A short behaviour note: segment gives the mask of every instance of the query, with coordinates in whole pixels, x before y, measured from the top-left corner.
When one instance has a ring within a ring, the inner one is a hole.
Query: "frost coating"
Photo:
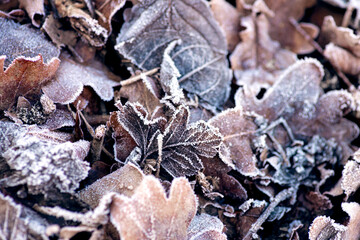
[[[75,189],[79,187],[79,182],[88,176],[89,164],[83,160],[89,150],[90,144],[86,141],[81,140],[75,143],[67,142],[60,144],[56,144],[40,140],[32,136],[27,136],[17,140],[15,145],[4,153],[4,157],[11,168],[16,170],[15,174],[6,179],[7,186],[15,186],[25,184],[28,186],[29,193],[34,194],[42,193],[46,195],[47,193],[56,188],[62,192],[67,192],[72,193]]]

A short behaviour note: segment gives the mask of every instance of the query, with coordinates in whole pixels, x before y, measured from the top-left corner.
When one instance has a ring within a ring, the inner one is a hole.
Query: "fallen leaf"
[[[70,23],[74,30],[75,30],[93,46],[95,47],[99,47],[103,46],[106,42],[108,37],[108,33],[106,29],[102,27],[96,19],[94,19],[87,13],[80,8],[75,5],[72,1],[68,0],[54,0],[54,4],[56,7],[58,13],[61,18],[69,18]]]
[[[208,215],[208,214],[203,213],[195,216],[191,222],[189,228],[188,226],[187,239],[190,240],[205,240],[209,239],[214,240],[226,240],[227,238],[225,234],[223,232],[224,226],[220,219],[216,217]]]
[[[113,128],[119,123],[121,126],[120,130],[124,129],[132,138],[141,151],[141,156],[140,163],[142,163],[151,156],[158,153],[161,146],[161,166],[169,173],[174,176],[193,175],[203,167],[199,156],[210,157],[215,156],[217,152],[222,139],[217,130],[207,125],[204,121],[200,121],[194,124],[189,125],[189,109],[184,106],[180,106],[175,112],[169,121],[162,117],[155,118],[151,118],[145,109],[139,104],[127,102],[124,106],[120,106],[120,111],[113,113],[113,121],[109,122]],[[116,138],[115,149],[118,149],[116,145],[121,143],[121,138]],[[162,146],[157,145],[160,137]]]
[[[272,40],[269,35],[270,27],[271,26],[265,15],[261,13],[257,16],[248,16],[242,18],[242,26],[247,28],[239,33],[242,40],[236,47],[230,57],[231,64],[238,85],[247,85],[256,96],[262,88],[266,89],[273,85],[277,78],[285,69],[295,62],[297,58],[295,54],[290,51],[285,49],[280,46],[279,42]]]
[[[241,26],[240,25],[240,15],[236,8],[234,7],[229,3],[224,0],[212,0],[210,3],[211,9],[213,13],[215,18],[219,23],[220,27],[222,28],[225,33],[226,38],[227,42],[227,48],[230,52],[234,50],[235,47],[240,40],[239,34]]]
[[[143,179],[144,175],[139,168],[132,164],[128,163],[123,167],[104,177],[98,180],[94,183],[77,193],[77,196],[82,200],[87,203],[93,208],[97,206],[101,198],[106,194],[110,192],[114,192],[122,194],[129,197],[134,193],[136,189]]]
[[[66,104],[74,102],[77,97],[81,94],[84,86],[90,86],[102,100],[109,101],[114,97],[113,86],[117,85],[119,78],[110,72],[105,65],[98,61],[93,61],[88,65],[78,63],[73,61],[71,57],[67,54],[62,54],[60,58],[61,59],[61,63],[57,72],[53,80],[42,88],[44,92],[50,99],[56,103]]]
[[[34,1],[28,0],[19,0],[19,7],[21,8],[25,8],[26,11],[28,15],[31,19],[32,23],[35,27],[40,27],[41,21],[44,16],[45,16],[44,5],[44,0],[38,0]]]
[[[41,55],[36,57],[32,58],[19,57],[14,60],[10,66],[4,71],[4,64],[6,57],[4,56],[0,56],[0,110],[4,110],[12,106],[16,101],[16,97],[35,94],[39,94],[41,87],[45,84],[49,82],[54,75],[60,64],[60,59],[54,58],[47,64],[44,63]]]
[[[360,68],[359,66],[360,62],[360,58],[359,58],[355,56],[350,52],[342,48],[337,46],[332,43],[331,43],[327,45],[324,51],[324,55],[330,61],[332,65],[336,67],[343,72],[347,74],[356,75],[360,74]]]
[[[304,14],[306,8],[313,6],[317,2],[314,0],[294,0],[290,1],[284,0],[265,0],[265,2],[270,9],[274,12],[274,16],[268,18],[271,26],[270,31],[270,35],[272,39],[277,41],[281,43],[282,47],[290,49],[293,52],[299,54],[304,54],[312,52],[314,48],[291,24],[289,20],[292,16],[296,20],[301,19]],[[317,37],[319,31],[318,27],[310,23],[300,23],[301,28],[306,32],[313,38]]]
[[[76,44],[77,40],[78,37],[76,32],[72,29],[65,29],[62,23],[57,19],[55,19],[53,15],[49,15],[45,20],[44,24],[42,25],[42,29],[45,31],[52,41],[58,48],[67,46],[73,49]]]
[[[50,192],[56,189],[62,192],[68,192],[73,193],[79,186],[80,181],[87,177],[89,168],[88,163],[83,160],[86,156],[89,150],[90,146],[89,142],[82,140],[74,143],[68,142],[57,144],[49,141],[45,141],[33,136],[27,136],[16,140],[14,145],[7,150],[3,155],[11,169],[15,170],[13,174],[2,181],[9,187],[26,184],[28,188],[29,193],[34,194],[42,193],[46,196]]]
[[[356,161],[348,161],[345,166],[343,171],[342,172],[341,188],[343,189],[347,197],[348,197],[357,190],[360,186],[360,163]]]
[[[98,19],[100,25],[104,27],[107,31],[107,34],[110,35],[112,30],[111,23],[112,18],[115,14],[118,11],[124,6],[126,1],[124,0],[95,0],[94,3],[96,10],[100,12],[101,14]]]
[[[187,230],[196,213],[197,204],[197,200],[189,183],[185,178],[177,178],[173,180],[170,190],[169,197],[167,197],[163,188],[158,180],[152,176],[146,176],[135,191],[131,198],[122,195],[118,195],[114,197],[111,207],[110,217],[111,221],[117,229],[122,239],[186,239],[187,234]]]
[[[360,205],[356,202],[352,202],[348,203],[343,203],[341,204],[343,211],[345,211],[350,217],[349,223],[347,225],[347,230],[346,230],[344,238],[345,240],[358,239],[360,238]]]
[[[34,239],[42,239],[46,234],[46,229],[49,224],[47,221],[32,210],[22,205],[16,203],[11,197],[5,196],[0,192],[0,239],[15,239],[19,240]]]
[[[240,108],[235,108],[224,111],[212,118],[209,122],[209,124],[219,129],[220,133],[223,135],[224,139],[223,141],[224,147],[220,149],[220,157],[225,163],[234,164],[237,171],[246,176],[255,176],[260,173],[256,166],[256,158],[251,148],[251,139],[257,128],[255,124],[250,120],[246,119],[243,112]]]
[[[29,57],[33,58],[38,56],[40,54],[44,59],[45,63],[49,64],[52,59],[59,56],[60,52],[58,48],[54,46],[51,42],[46,39],[43,33],[39,30],[31,28],[25,25],[21,25],[12,21],[0,18],[0,27],[2,30],[0,33],[0,55],[6,55],[6,59],[4,63],[4,67],[7,68],[17,57],[22,56],[29,58]]]
[[[151,2],[141,1],[137,6],[132,9],[133,18],[129,22],[125,22],[117,39],[116,50],[125,57],[129,59],[141,69],[148,70],[159,67],[162,61],[164,51],[168,44],[176,40],[181,40],[181,44],[175,47],[173,51],[169,54],[174,62],[181,75],[178,80],[181,87],[193,95],[198,95],[200,99],[216,107],[221,107],[225,102],[229,95],[229,86],[231,79],[231,72],[228,68],[228,64],[226,58],[226,42],[223,34],[216,21],[213,17],[210,9],[205,1],[199,0],[190,3],[186,0],[177,0],[175,1],[155,1]]]
[[[315,218],[310,227],[309,232],[309,239],[312,240],[325,240],[330,239],[339,240],[343,239],[345,230],[346,232],[346,227],[342,225],[335,223],[335,221],[328,217],[322,216],[318,216],[320,217]]]

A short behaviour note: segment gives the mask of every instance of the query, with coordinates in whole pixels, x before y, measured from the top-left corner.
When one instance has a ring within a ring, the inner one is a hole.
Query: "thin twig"
[[[243,239],[248,240],[252,239],[255,234],[256,236],[257,231],[260,230],[262,225],[267,219],[273,211],[278,204],[283,201],[290,197],[297,191],[297,187],[291,187],[289,188],[284,190],[277,194],[266,209],[257,220],[255,223],[253,223],[251,227]]]
[[[144,75],[147,76],[155,74],[159,69],[160,68],[155,68],[153,69],[152,69],[148,71],[144,72],[140,74],[129,78],[129,79],[121,81],[119,84],[114,86],[114,87],[121,86],[126,86],[134,83],[140,80],[141,80]]]
[[[312,45],[323,57],[331,63],[330,59],[325,56],[324,53],[324,52],[320,45],[315,41],[312,38],[305,30],[303,30],[296,20],[292,17],[291,18],[290,16],[289,21],[293,26],[296,30],[298,32],[304,37],[306,41]],[[355,87],[342,71],[336,66],[333,63],[332,65],[337,74],[343,81],[348,87],[350,92],[354,91],[356,89]]]

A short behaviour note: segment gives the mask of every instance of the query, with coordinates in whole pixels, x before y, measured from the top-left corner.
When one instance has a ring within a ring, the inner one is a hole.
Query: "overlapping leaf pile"
[[[21,0],[17,1],[0,1],[0,154],[0,239],[187,239],[191,240],[256,239],[360,239],[360,156],[359,149],[360,89],[359,79],[360,73],[360,6],[357,1],[327,0],[318,1],[296,0],[210,0],[139,0],[135,1],[113,0],[76,1],[72,0]]]

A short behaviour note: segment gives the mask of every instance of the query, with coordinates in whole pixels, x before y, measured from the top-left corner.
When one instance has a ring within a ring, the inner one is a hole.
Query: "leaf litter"
[[[0,134],[0,239],[203,239],[359,239],[360,214],[359,108],[359,7],[356,1],[327,0],[323,1],[283,1],[261,0],[254,1],[196,0],[144,0],[134,1],[110,0],[80,1],[68,0],[0,2]]]

